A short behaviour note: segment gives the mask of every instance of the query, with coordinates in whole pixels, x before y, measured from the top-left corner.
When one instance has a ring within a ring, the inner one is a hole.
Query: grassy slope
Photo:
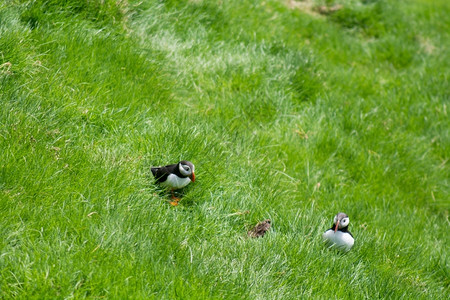
[[[297,298],[301,296],[348,298],[449,298],[448,178],[449,130],[448,120],[449,20],[450,7],[447,1],[341,1],[345,7],[331,16],[318,16],[289,5],[288,1],[129,1],[104,1],[103,6],[94,1],[11,1],[0,4],[0,250],[0,297],[89,297],[270,298]],[[181,207],[171,208],[152,183],[148,166],[186,159],[195,162],[198,181],[187,188]],[[324,249],[320,236],[338,211],[349,213],[357,245],[346,255]],[[272,218],[274,227],[264,239],[250,240],[243,238],[249,226],[264,218]]]

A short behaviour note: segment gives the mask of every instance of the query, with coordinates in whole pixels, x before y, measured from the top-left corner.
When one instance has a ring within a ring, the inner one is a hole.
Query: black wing
[[[343,232],[345,232],[349,234],[353,237],[353,236],[349,230],[348,229],[348,225],[347,227],[340,229],[339,230]]]
[[[158,182],[162,182],[166,181],[168,176],[173,173],[174,173],[178,164],[174,164],[172,165],[157,167],[151,167],[151,172]]]

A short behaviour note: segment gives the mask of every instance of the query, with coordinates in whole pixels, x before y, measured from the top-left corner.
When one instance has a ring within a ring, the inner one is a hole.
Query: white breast
[[[167,180],[161,183],[162,186],[165,186],[169,188],[176,189],[180,189],[184,187],[190,183],[191,181],[189,177],[183,178],[181,178],[177,176],[174,174],[170,174],[167,179]]]
[[[354,239],[350,234],[346,232],[338,231],[334,232],[333,230],[329,229],[323,234],[323,238],[330,246],[339,248],[347,251],[351,249],[354,244]]]

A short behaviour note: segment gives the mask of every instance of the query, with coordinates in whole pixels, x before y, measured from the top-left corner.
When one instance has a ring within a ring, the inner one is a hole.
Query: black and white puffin
[[[354,244],[354,239],[352,235],[348,230],[349,222],[349,218],[347,214],[343,213],[338,213],[334,218],[334,222],[331,228],[326,231],[323,235],[323,239],[332,247],[336,247],[342,250],[349,251]]]
[[[188,161],[183,160],[175,164],[165,166],[155,167],[151,167],[151,171],[154,176],[159,184],[164,187],[170,189],[172,196],[173,201],[169,203],[175,206],[178,205],[179,199],[175,197],[173,191],[184,187],[190,183],[195,181],[195,167],[192,163]]]

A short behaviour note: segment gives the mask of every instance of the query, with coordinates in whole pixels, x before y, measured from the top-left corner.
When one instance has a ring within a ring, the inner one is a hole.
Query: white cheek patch
[[[179,167],[179,169],[182,175],[183,174],[185,176],[189,176],[189,172],[185,170],[183,166],[180,164]]]
[[[338,227],[342,228],[348,226],[349,222],[349,218],[345,218],[343,219],[342,219],[339,225],[341,225]]]

